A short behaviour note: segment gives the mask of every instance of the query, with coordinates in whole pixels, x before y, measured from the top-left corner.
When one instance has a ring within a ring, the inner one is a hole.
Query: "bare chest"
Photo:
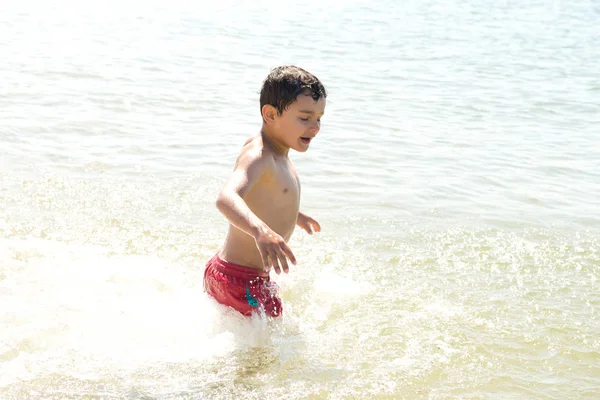
[[[275,206],[290,207],[294,208],[299,203],[301,187],[300,186],[300,182],[296,172],[291,163],[282,163],[276,167],[268,183],[270,187],[270,191],[275,201]]]
[[[278,233],[285,237],[289,237],[294,228],[299,208],[300,198],[300,183],[296,172],[291,163],[280,163],[268,175],[264,176],[252,190],[248,194],[246,200],[252,211]]]

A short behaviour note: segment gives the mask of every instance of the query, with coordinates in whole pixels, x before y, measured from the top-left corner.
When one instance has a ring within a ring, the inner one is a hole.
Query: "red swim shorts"
[[[271,282],[268,272],[226,262],[216,255],[207,263],[204,275],[204,290],[221,304],[231,307],[248,317],[254,312],[264,312],[267,316],[276,317],[282,313],[282,304],[278,294],[278,288],[275,282]]]

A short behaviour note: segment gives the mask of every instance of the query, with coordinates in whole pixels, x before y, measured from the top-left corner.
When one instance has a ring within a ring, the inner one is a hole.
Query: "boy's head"
[[[306,151],[310,142],[319,131],[320,119],[324,112],[326,95],[326,91],[323,85],[316,76],[296,66],[281,66],[272,70],[264,81],[260,95],[260,106],[264,124],[268,126],[269,131],[280,144],[298,151]]]
[[[282,66],[273,69],[266,78],[261,89],[260,98],[261,113],[264,105],[270,105],[276,108],[279,114],[283,113],[291,103],[293,103],[300,94],[309,95],[316,101],[322,98],[326,98],[326,91],[323,85],[316,76],[296,66]]]

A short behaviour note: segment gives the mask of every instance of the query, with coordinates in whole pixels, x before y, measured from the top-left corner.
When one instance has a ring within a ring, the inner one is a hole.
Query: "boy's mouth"
[[[303,137],[300,138],[303,143],[305,144],[309,144],[311,140],[311,138]]]

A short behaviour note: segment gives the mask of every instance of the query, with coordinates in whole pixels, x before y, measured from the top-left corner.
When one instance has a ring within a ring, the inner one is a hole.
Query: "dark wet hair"
[[[300,94],[309,95],[316,101],[327,96],[325,88],[317,77],[301,68],[294,66],[281,66],[271,70],[269,74],[263,83],[260,94],[260,105],[261,113],[264,105],[271,105],[275,107],[280,115],[286,110],[288,106],[294,102]]]

